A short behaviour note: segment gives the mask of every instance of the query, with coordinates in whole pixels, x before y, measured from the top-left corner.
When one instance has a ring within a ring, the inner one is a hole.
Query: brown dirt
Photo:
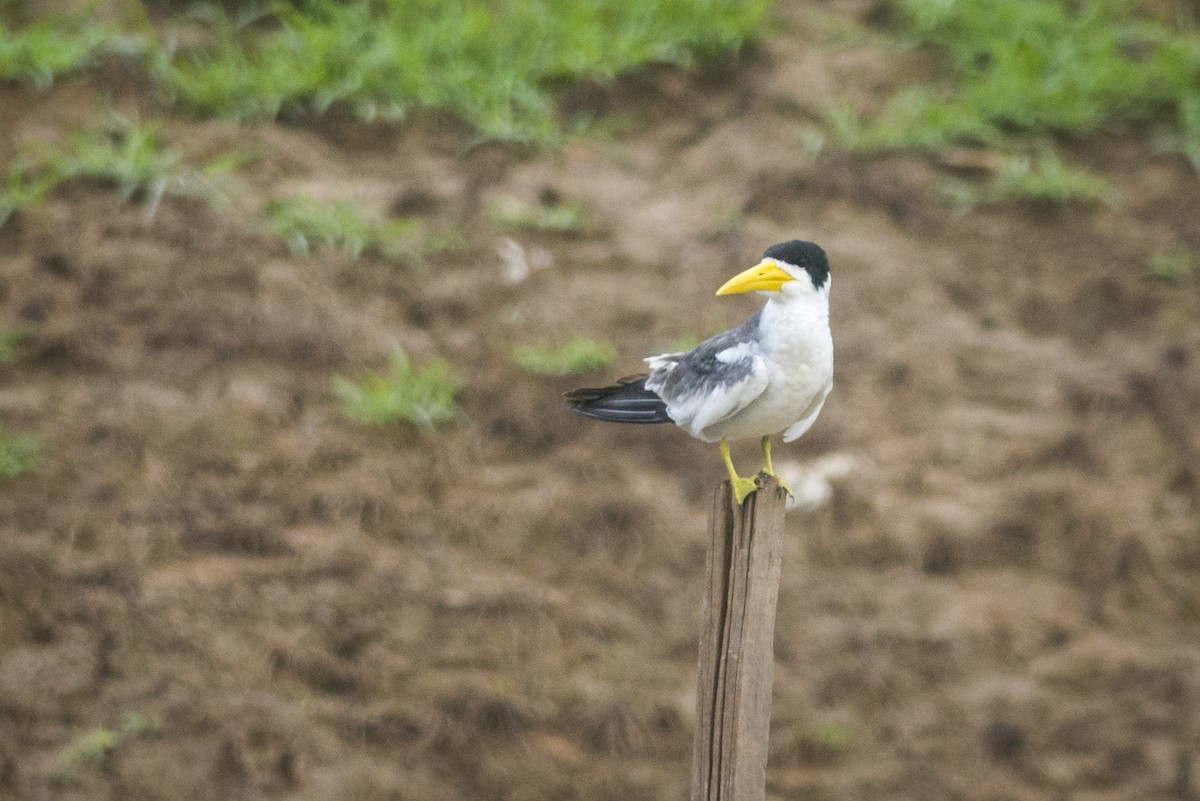
[[[245,172],[242,204],[300,191],[353,199],[370,209],[405,208],[468,231],[468,247],[408,270],[376,256],[299,258],[231,212],[169,198],[151,221],[100,186],[66,186],[40,215],[20,215],[0,230],[0,321],[34,331],[21,364],[0,368],[0,413],[7,427],[44,436],[49,464],[0,491],[0,799],[681,799],[686,797],[707,498],[723,474],[715,451],[673,430],[607,427],[567,415],[558,396],[574,384],[612,377],[683,336],[709,334],[747,315],[751,300],[715,300],[712,290],[774,241],[799,236],[825,244],[834,265],[835,391],[811,434],[777,453],[798,462],[846,452],[856,466],[818,511],[793,513],[780,598],[769,796],[781,799],[1186,799],[1200,796],[1194,763],[1200,752],[1200,479],[1186,442],[1200,436],[1200,295],[1195,277],[1175,285],[1146,276],[1154,250],[1200,247],[1200,183],[1180,157],[1157,154],[1150,134],[1075,144],[1071,157],[1106,173],[1121,196],[1112,208],[1048,208],[1005,202],[956,216],[938,197],[951,169],[926,156],[813,154],[820,105],[838,96],[870,106],[921,64],[867,43],[839,43],[838,17],[870,18],[870,4],[847,1],[814,13],[785,2],[778,32],[743,60],[690,75],[667,67],[567,93],[564,105],[621,115],[634,130],[537,155],[484,145],[443,120],[364,126],[339,119],[259,128],[172,118],[167,130],[195,162],[234,148],[259,156]],[[419,359],[445,355],[469,376],[463,425],[435,435],[358,426],[341,417],[329,377],[380,365],[395,342]],[[548,191],[589,208],[597,229],[583,236],[514,235],[550,263],[516,286],[505,282],[497,232],[479,199],[495,193],[534,201]],[[58,135],[94,115],[101,90],[79,79],[44,94],[0,88],[1,161],[20,140]],[[528,377],[510,364],[513,344],[566,338],[577,332],[615,339],[622,359],[613,370],[572,380]],[[119,734],[105,757],[80,757],[82,737],[102,726]],[[151,101],[130,87],[113,100],[128,112]]]

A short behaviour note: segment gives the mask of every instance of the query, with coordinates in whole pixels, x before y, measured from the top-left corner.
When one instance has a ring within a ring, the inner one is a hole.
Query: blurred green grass
[[[554,88],[564,82],[608,78],[652,61],[684,64],[734,51],[761,29],[770,0],[588,0],[563,4],[538,0],[371,0],[364,2],[297,0],[242,7],[233,13],[218,5],[197,5],[160,23],[164,41],[89,20],[86,15],[51,17],[23,27],[0,25],[0,79],[48,86],[61,74],[89,67],[107,55],[121,54],[139,57],[165,100],[200,114],[241,119],[272,119],[282,114],[322,113],[336,104],[365,119],[402,117],[413,109],[436,109],[458,116],[488,138],[542,142],[559,137],[562,127],[554,111]]]
[[[1118,195],[1101,174],[1067,164],[1047,142],[1037,143],[1032,154],[1006,156],[999,164],[988,181],[981,186],[965,180],[951,179],[942,185],[944,198],[954,207],[966,212],[978,204],[993,202],[1015,197],[1027,200],[1053,204],[1072,202],[1086,204],[1113,203]]]
[[[1129,0],[1009,2],[1005,0],[899,0],[899,35],[915,46],[932,46],[942,56],[947,76],[935,86],[916,85],[903,88],[869,121],[845,104],[829,108],[827,120],[838,142],[853,149],[912,147],[939,149],[958,144],[981,145],[1002,150],[1045,153],[1051,136],[1082,135],[1103,129],[1120,131],[1146,121],[1163,127],[1156,144],[1184,154],[1200,171],[1200,32],[1186,14],[1171,20],[1150,17]],[[1011,194],[1047,197],[1064,184],[1064,172],[1041,176],[1042,164],[1056,165],[1043,156],[1003,188]],[[1072,180],[1071,194],[1096,195],[1101,189],[1085,180]]]
[[[315,246],[341,250],[352,258],[358,258],[364,249],[388,240],[404,236],[413,225],[412,221],[400,219],[377,223],[364,217],[351,202],[343,200],[323,201],[310,198],[290,198],[271,201],[265,210],[265,216],[268,226],[288,243],[290,249],[297,255],[308,255]]]
[[[1173,120],[1187,148],[1200,148],[1200,36],[1192,24],[1169,25],[1159,20],[1138,16],[1128,0],[1097,0],[1083,4],[1059,0],[1015,3],[998,0],[900,0],[904,34],[919,44],[934,45],[943,53],[955,86],[941,90],[917,86],[898,93],[864,132],[879,143],[936,147],[958,141],[994,143],[1013,133],[1086,133],[1102,127],[1161,116]]]
[[[273,199],[263,209],[263,219],[267,228],[286,242],[292,254],[306,257],[318,249],[339,250],[352,259],[357,259],[366,252],[371,252],[389,261],[414,266],[424,264],[428,257],[465,246],[465,236],[459,228],[452,225],[424,220],[418,217],[390,217],[374,219],[361,212],[352,199],[323,200],[305,197]]]
[[[288,111],[320,112],[341,103],[363,118],[397,118],[418,107],[453,112],[488,137],[507,140],[548,140],[559,134],[549,87],[557,81],[607,78],[644,63],[658,61],[687,64],[698,58],[735,50],[761,27],[768,0],[663,0],[651,4],[636,0],[591,0],[569,3],[517,0],[485,2],[419,0],[343,3],[332,0],[308,0],[295,5],[281,4],[254,25],[239,25],[222,11],[209,14],[209,42],[159,64],[158,81],[182,104],[201,112],[239,118],[271,118]]]
[[[55,16],[17,27],[0,12],[0,80],[46,87],[65,73],[87,70],[114,56],[135,60],[166,109],[246,120],[318,115],[335,108],[366,118],[396,119],[421,108],[454,115],[486,139],[555,142],[580,121],[559,118],[555,91],[572,82],[607,79],[650,62],[690,63],[735,51],[765,30],[770,0],[588,0],[572,3],[523,0],[291,0],[231,7],[214,4],[161,7],[155,30],[139,0],[121,0],[136,7],[143,24],[119,25],[78,16]],[[1008,2],[1004,0],[896,0],[898,37],[909,45],[938,51],[946,70],[932,85],[905,86],[868,120],[846,103],[830,106],[826,119],[836,142],[851,149],[920,147],[937,150],[966,143],[999,151],[1010,168],[985,187],[956,190],[960,205],[1011,196],[1061,202],[1112,199],[1101,178],[1066,162],[1054,151],[1062,137],[1150,124],[1155,148],[1181,152],[1200,172],[1200,33],[1187,14],[1150,16],[1131,0]],[[54,175],[19,151],[0,185],[0,223],[15,210],[36,206],[57,181]],[[155,175],[110,176],[124,195],[133,190],[155,202],[161,192],[181,189],[167,165],[157,164]],[[570,207],[509,223],[518,227],[578,231],[587,222]],[[142,146],[106,160],[172,157],[152,139],[126,138],[124,146]],[[0,11],[14,7],[12,0],[0,0]]]
[[[11,479],[35,471],[44,464],[44,451],[41,438],[35,434],[10,434],[0,425],[0,479]]]
[[[498,227],[507,231],[533,231],[571,235],[585,234],[594,228],[588,212],[579,202],[555,199],[545,200],[537,204],[530,204],[513,197],[495,197],[488,205],[490,215]]]
[[[407,421],[424,430],[430,431],[442,424],[450,423],[460,418],[461,412],[454,399],[463,385],[463,380],[446,360],[434,359],[419,367],[413,364],[403,349],[397,346],[388,353],[388,370],[383,373],[365,371],[357,381],[338,375],[333,378],[334,392],[341,401],[344,414],[356,422],[378,425]]]
[[[22,27],[9,26],[0,17],[0,80],[21,82],[45,89],[60,75],[95,65],[102,57],[114,55],[137,56],[152,45],[141,35],[123,32],[114,26],[97,22],[84,15],[59,15],[39,20]],[[6,10],[7,4],[0,3],[0,11]]]
[[[198,170],[186,164],[181,150],[166,140],[158,122],[144,122],[121,115],[107,108],[102,119],[73,132],[64,143],[41,141],[24,144],[9,164],[0,184],[0,225],[14,213],[38,208],[55,187],[75,179],[90,180],[115,189],[119,204],[139,198],[148,218],[152,217],[164,195],[210,198],[217,196],[212,177],[225,169],[219,161]]]
[[[544,345],[519,345],[514,348],[512,361],[525,371],[540,375],[563,376],[582,373],[610,365],[617,357],[616,345],[606,340],[600,341],[585,337],[576,337],[558,346]]]

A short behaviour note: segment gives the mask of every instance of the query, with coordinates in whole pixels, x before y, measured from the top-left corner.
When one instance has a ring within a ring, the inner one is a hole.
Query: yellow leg
[[[764,464],[763,472],[777,479],[780,486],[790,495],[794,495],[788,486],[778,474],[774,471],[771,456],[771,444],[769,435],[765,435],[762,439],[762,445]]]
[[[719,447],[727,469],[733,489],[736,502],[740,506],[747,496],[759,488],[754,478],[745,478],[739,477],[732,462],[727,441],[723,438],[720,442]]]

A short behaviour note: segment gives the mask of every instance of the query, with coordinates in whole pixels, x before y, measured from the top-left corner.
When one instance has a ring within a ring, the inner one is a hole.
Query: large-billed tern
[[[778,479],[771,462],[771,435],[782,432],[783,442],[793,442],[813,425],[833,384],[833,348],[829,320],[830,270],[825,252],[813,242],[794,240],[770,246],[757,265],[733,277],[716,292],[717,296],[756,291],[767,298],[766,304],[742,325],[707,339],[691,351],[646,357],[650,373],[626,377],[609,387],[577,389],[567,395],[575,411],[595,419],[634,424],[674,423],[702,441],[719,443],[738,505],[758,487],[753,477],[739,477],[730,457],[728,441],[761,436],[764,472]]]

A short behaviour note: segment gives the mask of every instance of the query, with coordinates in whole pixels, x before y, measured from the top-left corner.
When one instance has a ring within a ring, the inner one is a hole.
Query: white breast
[[[703,439],[715,441],[723,437],[733,440],[779,433],[808,418],[814,419],[831,387],[833,371],[833,347],[828,321],[827,293],[822,292],[784,302],[770,301],[764,309],[760,329],[761,354],[768,368],[769,383],[760,396],[738,413],[705,429]],[[789,432],[791,440],[804,431]]]

